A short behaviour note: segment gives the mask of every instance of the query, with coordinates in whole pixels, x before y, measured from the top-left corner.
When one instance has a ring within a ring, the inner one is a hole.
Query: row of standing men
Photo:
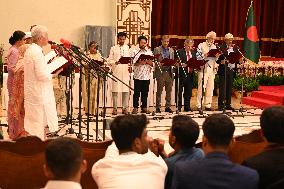
[[[171,96],[173,83],[175,80],[175,98],[179,112],[182,110],[182,100],[183,98],[184,112],[191,111],[190,102],[192,93],[194,74],[194,70],[185,63],[190,59],[203,59],[207,61],[205,65],[200,68],[202,69],[197,70],[198,76],[197,108],[200,112],[202,108],[201,102],[202,94],[202,81],[203,79],[205,106],[205,110],[212,110],[212,100],[214,85],[215,74],[219,73],[220,79],[219,87],[218,110],[224,109],[233,110],[231,103],[231,98],[233,79],[235,73],[237,62],[227,62],[225,57],[231,52],[240,50],[233,42],[233,35],[229,33],[225,35],[225,43],[217,47],[214,43],[216,37],[216,33],[212,31],[206,35],[206,41],[199,44],[197,50],[194,46],[194,40],[189,38],[184,41],[184,48],[177,50],[173,48],[169,47],[170,38],[166,35],[162,36],[161,42],[161,46],[156,47],[153,52],[148,48],[147,39],[144,35],[138,38],[138,48],[131,48],[125,43],[127,34],[123,32],[117,33],[117,38],[118,44],[112,47],[108,59],[108,63],[111,67],[113,74],[125,83],[129,83],[129,68],[127,64],[121,64],[119,61],[121,57],[133,57],[133,75],[134,83],[133,106],[132,114],[138,114],[139,100],[141,96],[141,113],[150,113],[147,108],[147,104],[151,74],[153,68],[153,77],[157,81],[156,104],[156,112],[161,113],[161,96],[165,86],[166,96],[165,112],[172,113],[171,104]],[[118,93],[122,92],[122,114],[128,114],[129,88],[121,82],[112,82],[113,116],[118,113],[117,109]],[[93,76],[91,83],[91,93],[90,113],[94,115],[95,111],[97,81]],[[89,45],[88,57],[97,60],[102,60],[101,56],[97,50],[97,44],[92,41]],[[174,60],[179,59],[180,63],[173,66],[164,66],[162,60],[167,58]],[[158,61],[146,60],[139,60],[140,54],[151,55],[156,55]],[[216,49],[220,49],[223,54],[219,53],[214,57],[208,57],[208,52],[212,49]],[[83,87],[83,101],[87,102],[86,87]],[[240,58],[239,62],[243,62]]]

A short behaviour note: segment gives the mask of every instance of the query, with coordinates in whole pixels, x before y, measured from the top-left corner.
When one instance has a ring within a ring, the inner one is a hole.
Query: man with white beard
[[[53,88],[52,77],[53,76],[48,70],[47,61],[46,63],[42,48],[48,44],[48,31],[46,27],[40,25],[36,25],[31,31],[33,42],[30,46],[26,51],[24,58],[24,99],[25,113],[24,126],[26,131],[32,135],[37,136],[43,140],[45,139],[45,127],[48,126],[50,132],[54,132],[58,130],[58,120],[56,108],[56,105]],[[56,75],[63,70],[59,70],[53,75]]]
[[[214,88],[214,82],[216,71],[216,67],[217,69],[218,65],[216,61],[220,55],[220,53],[216,54],[216,57],[208,57],[208,52],[212,49],[216,49],[214,42],[216,38],[216,34],[213,30],[206,35],[206,41],[199,44],[197,49],[198,53],[197,54],[197,58],[204,58],[205,61],[207,61],[203,68],[201,68],[201,69],[198,73],[198,87],[197,106],[198,110],[201,114],[202,106],[201,102],[202,94],[202,88],[206,91],[205,94],[205,110],[209,111],[213,110],[211,108],[213,92]],[[204,68],[204,85],[202,87],[203,71]]]

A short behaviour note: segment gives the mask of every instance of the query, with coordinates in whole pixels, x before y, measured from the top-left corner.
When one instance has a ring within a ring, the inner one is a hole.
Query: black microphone
[[[57,43],[52,41],[48,41],[48,44],[53,45],[57,45]]]

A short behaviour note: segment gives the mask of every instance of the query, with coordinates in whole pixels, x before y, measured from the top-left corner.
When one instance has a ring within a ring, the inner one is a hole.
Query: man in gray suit
[[[166,105],[165,112],[173,113],[171,112],[173,112],[170,107],[171,105],[171,96],[173,81],[173,70],[172,66],[163,66],[161,63],[162,60],[167,58],[170,59],[174,60],[174,51],[173,49],[169,47],[169,43],[170,39],[168,35],[163,35],[161,40],[162,44],[161,46],[155,48],[154,51],[154,55],[158,56],[158,61],[155,67],[154,74],[154,78],[156,78],[157,82],[156,103],[156,112],[159,113],[162,111],[160,110],[161,104],[161,96],[163,89],[164,85],[165,86],[166,94]]]

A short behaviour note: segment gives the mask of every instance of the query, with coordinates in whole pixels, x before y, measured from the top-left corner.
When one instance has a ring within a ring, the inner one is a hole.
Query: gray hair
[[[48,32],[48,31],[47,27],[40,25],[36,25],[38,26],[33,27],[31,31],[31,36],[32,34],[33,41],[38,41],[42,36],[43,38],[44,34]]]
[[[210,31],[206,36],[206,38],[210,38],[210,37],[214,39],[216,39],[216,33],[214,31]]]

